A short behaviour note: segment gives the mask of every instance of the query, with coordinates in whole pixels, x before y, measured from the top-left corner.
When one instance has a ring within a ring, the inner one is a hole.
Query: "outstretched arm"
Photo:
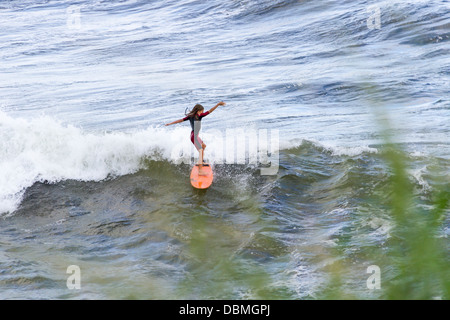
[[[222,101],[220,102],[215,106],[209,110],[209,113],[212,113],[218,106],[222,106],[226,105],[226,103]]]
[[[181,119],[174,121],[170,123],[165,124],[165,126],[168,126],[174,124],[180,123],[184,121],[184,119]]]

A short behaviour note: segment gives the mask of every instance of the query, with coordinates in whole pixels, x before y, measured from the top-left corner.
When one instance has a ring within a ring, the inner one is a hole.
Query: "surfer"
[[[213,112],[218,106],[223,106],[227,104],[222,101],[216,105],[208,111],[204,112],[204,107],[200,104],[196,104],[192,110],[185,115],[187,116],[183,118],[164,125],[166,126],[183,122],[189,119],[192,129],[190,137],[191,141],[199,152],[199,159],[198,163],[199,167],[199,175],[203,174],[202,168],[204,156],[204,151],[206,146],[203,142],[198,135],[201,128],[201,119],[206,116]]]

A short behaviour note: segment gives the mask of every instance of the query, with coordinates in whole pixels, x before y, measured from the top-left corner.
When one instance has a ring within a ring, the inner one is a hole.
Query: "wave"
[[[101,181],[135,173],[147,169],[155,163],[150,160],[162,161],[176,166],[184,164],[192,165],[197,159],[198,154],[189,140],[190,127],[152,127],[126,132],[90,132],[45,115],[30,119],[13,117],[0,110],[0,214],[12,213],[19,207],[27,189],[39,182],[50,184],[66,180],[87,181]],[[295,168],[301,171],[303,165],[311,163],[318,167],[318,171],[327,172],[329,166],[337,160],[338,163],[347,162],[351,165],[355,159],[363,159],[380,160],[378,147],[361,145],[347,146],[308,138],[284,139],[281,133],[274,134],[269,130],[238,129],[221,131],[208,129],[202,132],[202,139],[207,143],[206,160],[215,165],[237,165],[239,173],[250,172],[249,177],[263,167],[262,158],[266,157],[271,161],[275,161],[281,170],[288,168]],[[411,171],[412,177],[428,191],[427,181],[417,174],[423,171]],[[428,155],[420,153],[420,158],[414,150],[409,157],[426,164]],[[231,171],[218,167],[218,173]],[[281,179],[284,173],[273,172]]]
[[[33,119],[13,118],[0,112],[0,212],[13,212],[20,203],[24,191],[36,182],[44,182],[53,183],[63,180],[72,179],[86,181],[99,181],[111,176],[128,174],[139,170],[142,165],[142,157],[149,156],[163,146],[162,142],[167,139],[165,132],[152,128],[131,134],[112,132],[106,133],[88,133],[79,128],[61,123],[47,116],[43,116]]]
[[[176,165],[185,163],[192,164],[197,158],[197,154],[189,140],[190,129],[185,127],[149,127],[145,129],[128,132],[89,132],[69,124],[65,124],[49,116],[44,115],[33,119],[15,118],[0,111],[0,213],[13,212],[19,206],[25,190],[37,182],[54,183],[65,180],[92,181],[99,181],[110,178],[134,173],[147,167],[149,159],[168,161]],[[214,164],[240,164],[256,170],[261,163],[259,157],[261,150],[251,147],[272,141],[268,134],[267,138],[259,131],[228,130],[224,132],[217,130],[209,130],[201,134],[207,145],[205,151],[207,160]],[[345,155],[356,156],[365,152],[376,152],[376,149],[368,147],[339,147],[323,144],[318,141],[303,139],[278,142],[271,147],[279,146],[279,150],[272,150],[275,154],[286,149],[287,154],[295,148],[318,148],[318,150],[339,156]],[[271,151],[270,147],[263,152]]]
[[[315,149],[321,153],[326,153],[332,156],[347,156],[351,157],[358,156],[365,154],[377,154],[380,150],[372,146],[341,146],[327,142],[322,142],[315,139],[295,139],[283,142],[280,145],[280,150],[286,150],[286,152],[292,152],[296,153],[303,149]]]

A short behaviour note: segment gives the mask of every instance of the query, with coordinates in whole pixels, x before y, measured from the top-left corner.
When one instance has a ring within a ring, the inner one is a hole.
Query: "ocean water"
[[[337,265],[343,267],[343,289],[368,299],[383,297],[383,291],[367,289],[367,266],[380,265],[384,279],[395,276],[395,271],[382,258],[390,252],[395,222],[388,209],[392,172],[383,154],[387,127],[390,141],[404,153],[413,198],[425,213],[432,211],[435,188],[447,189],[450,178],[450,1],[333,1],[229,0],[225,1],[63,0],[0,0],[0,299],[250,299],[254,298],[319,299]],[[227,103],[202,120],[201,136],[206,145],[205,156],[214,167],[214,184],[202,193],[190,187],[189,171],[197,156],[190,141],[188,121],[165,128],[164,124],[184,117],[186,109],[200,103],[209,109],[221,100]],[[69,289],[67,268],[73,264],[81,269],[81,289]],[[446,240],[450,223],[447,215],[435,236]],[[262,174],[268,164],[275,169],[269,174]]]

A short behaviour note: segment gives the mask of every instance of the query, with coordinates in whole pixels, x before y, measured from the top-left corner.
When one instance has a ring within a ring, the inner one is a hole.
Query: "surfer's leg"
[[[203,161],[203,155],[204,146],[205,146],[202,140],[198,136],[194,136],[193,139],[193,141],[194,145],[199,152],[200,155],[199,160],[200,165]]]
[[[204,158],[204,154],[206,146],[203,142],[201,143],[202,147],[202,151],[203,149],[202,154],[202,161],[205,162]]]
[[[198,167],[199,165],[199,175],[206,175],[202,169],[203,168],[204,150],[202,147],[204,146],[206,147],[203,142],[198,135],[194,135],[192,131],[191,136],[191,140],[194,145],[199,152]]]
[[[203,162],[203,149],[202,149],[197,150],[199,151],[199,155],[198,164],[200,165],[200,169],[201,169]]]
[[[202,149],[197,150],[199,151],[199,159],[198,163],[199,169],[198,174],[201,175],[206,175],[208,174],[204,172],[203,167],[203,154],[204,150]]]
[[[198,151],[199,150],[203,148],[202,147],[203,142],[197,134],[197,136],[193,135],[191,135],[191,140],[194,145]]]

